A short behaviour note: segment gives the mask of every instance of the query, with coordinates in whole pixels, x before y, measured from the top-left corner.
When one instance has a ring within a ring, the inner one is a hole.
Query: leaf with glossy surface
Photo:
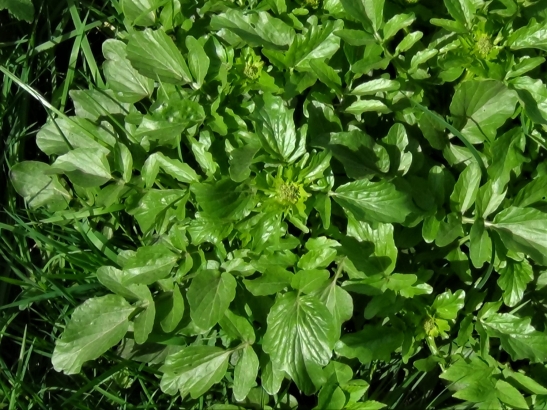
[[[34,6],[31,0],[0,0],[0,10],[7,9],[9,13],[15,17],[20,20],[24,20],[28,22],[32,22],[34,18],[34,13],[35,11]]]
[[[193,80],[185,60],[173,41],[164,31],[147,29],[143,31],[134,31],[130,36],[126,51],[128,58],[139,73],[149,78],[167,83],[180,84],[189,83]]]
[[[366,221],[384,222],[388,223],[393,222],[403,222],[406,218],[413,210],[413,206],[409,195],[396,189],[394,185],[385,181],[373,182],[366,180],[361,180],[346,184],[341,186],[332,194],[335,200],[344,208],[353,214],[357,220]]]
[[[175,283],[172,292],[167,292],[158,299],[157,306],[157,314],[162,330],[166,333],[170,333],[174,331],[184,315],[184,301],[179,286]]]
[[[538,22],[534,19],[530,19],[527,26],[521,28],[512,33],[509,37],[508,42],[511,48],[515,50],[530,48],[536,48],[542,50],[547,51],[547,27],[545,22]]]
[[[101,151],[97,151],[87,148],[77,148],[57,158],[51,167],[53,171],[66,174],[74,184],[84,187],[95,187],[103,185],[111,179],[110,168],[105,152]]]
[[[452,294],[451,290],[438,295],[433,303],[431,307],[435,312],[435,316],[443,319],[452,320],[457,318],[458,312],[462,310],[464,306],[465,294],[466,293],[461,289]]]
[[[226,12],[216,15],[211,18],[211,27],[215,30],[219,30],[224,29],[229,30],[238,36],[252,46],[260,46],[272,49],[279,49],[292,43],[295,34],[293,29],[281,20],[273,17],[266,12],[262,11],[255,13],[246,14],[239,10],[229,8]]]
[[[302,270],[297,272],[292,278],[291,284],[292,288],[298,290],[304,294],[311,293],[320,288],[324,286],[324,283],[328,280],[330,275],[327,270],[311,269],[313,270]]]
[[[134,309],[123,297],[116,295],[106,295],[106,296],[89,299],[75,309],[60,339],[57,340],[52,357],[52,363],[56,371],[62,371],[67,374],[75,374],[79,373],[83,364],[87,361],[98,358],[109,349],[121,341],[129,327],[129,317]]]
[[[234,379],[233,390],[234,398],[238,401],[242,401],[246,398],[250,391],[255,386],[259,367],[259,359],[252,347],[253,346],[248,345],[243,348],[243,352],[234,369]]]
[[[102,46],[103,54],[106,60],[103,66],[103,71],[109,87],[114,91],[117,99],[123,102],[130,103],[134,103],[151,95],[154,89],[154,80],[140,74],[131,64],[127,57],[126,44],[121,41],[112,39],[107,39]]]
[[[248,290],[255,296],[262,296],[274,294],[289,286],[290,286],[292,279],[294,275],[281,267],[275,266],[270,266],[258,279],[248,280],[242,280]]]
[[[105,131],[108,142],[114,145],[115,139],[103,129],[93,124],[86,119],[77,117],[66,117],[48,121],[40,130],[37,135],[36,142],[41,151],[48,155],[63,155],[74,149],[82,148],[86,148],[92,151],[103,152],[107,154],[110,151],[102,144],[98,141],[105,141]]]
[[[228,360],[232,351],[212,346],[190,346],[184,348],[180,351],[167,357],[164,364],[160,369],[163,374],[160,384],[162,391],[168,394],[175,395],[178,391],[183,396],[189,395],[194,399],[204,394],[213,385],[221,381],[225,374],[228,366]]]
[[[204,330],[209,329],[217,323],[223,317],[231,302],[235,297],[236,281],[232,275],[226,272],[222,273],[214,270],[203,270],[193,279],[187,293],[187,297],[190,308],[190,315],[194,323]]]
[[[132,285],[130,291],[138,295],[142,302],[139,307],[144,308],[144,310],[137,314],[134,319],[134,339],[137,344],[142,344],[146,342],[153,329],[156,313],[156,307],[150,291],[148,287],[144,285]]]
[[[497,232],[508,249],[518,252],[522,252],[528,255],[538,263],[547,267],[547,234],[547,214],[532,208],[527,208],[509,207],[495,216],[492,228]]]
[[[136,254],[125,262],[124,269],[124,284],[139,284],[150,285],[155,282],[168,276],[178,260],[178,256],[170,250],[165,245],[159,244],[149,246],[145,246],[138,248]]]
[[[47,175],[51,168],[48,164],[36,161],[25,161],[15,164],[10,171],[10,178],[15,191],[24,198],[27,204],[31,208],[35,208],[47,206],[53,210],[61,210],[67,207],[71,199],[71,195],[61,184],[55,175]]]
[[[330,359],[335,342],[336,334],[331,314],[319,299],[310,295],[299,295],[293,291],[278,297],[268,316],[268,327],[263,342],[263,350],[269,354],[275,367],[286,372],[295,382],[299,388],[305,392],[311,392],[315,390],[309,371],[317,366],[326,366]]]
[[[294,110],[287,109],[282,98],[268,93],[263,96],[258,106],[254,116],[256,130],[264,149],[274,156],[287,162],[293,162],[303,154],[305,141],[302,141],[297,134],[293,118],[293,114]]]
[[[497,282],[499,286],[503,291],[503,298],[505,305],[512,307],[516,306],[522,299],[527,286],[534,278],[532,267],[528,261],[524,260],[519,262],[513,261],[509,259],[506,266],[499,271],[500,276]]]
[[[482,143],[485,139],[490,140],[494,139],[497,131],[514,112],[518,97],[515,91],[508,89],[503,83],[493,80],[475,81],[465,81],[458,86],[455,93],[450,106],[450,111],[456,121],[455,125],[472,144]]]
[[[188,49],[188,61],[190,70],[196,83],[200,86],[203,84],[209,68],[210,62],[209,58],[205,52],[203,47],[201,43],[192,36],[187,36],[185,42]]]
[[[373,95],[379,92],[396,91],[400,88],[400,83],[397,81],[383,78],[379,78],[374,80],[368,81],[359,85],[352,90],[351,94],[356,95]]]
[[[388,21],[386,23],[383,28],[383,40],[386,41],[395,36],[398,31],[411,25],[415,21],[415,17],[414,13],[410,13],[406,14],[398,14],[394,16]]]
[[[450,198],[452,210],[460,212],[463,214],[474,204],[479,188],[481,177],[481,171],[477,163],[471,162],[460,175],[452,193]]]
[[[495,313],[481,319],[481,323],[485,329],[486,333],[491,337],[499,338],[503,349],[510,355],[513,360],[521,360],[526,359],[536,363],[544,362],[547,358],[547,334],[537,331],[530,323],[532,318],[528,317],[520,317],[507,313],[499,314]]]
[[[251,344],[255,343],[255,333],[252,326],[247,319],[241,316],[237,315],[228,309],[225,312],[224,316],[220,319],[219,323],[223,330],[231,337],[235,339],[238,339],[244,342]]]

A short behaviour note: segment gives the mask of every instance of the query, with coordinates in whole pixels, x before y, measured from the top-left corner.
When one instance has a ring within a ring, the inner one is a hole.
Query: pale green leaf
[[[233,390],[234,398],[238,401],[243,401],[248,395],[251,388],[255,386],[259,367],[259,359],[252,347],[248,345],[243,348],[243,352],[234,369],[234,379]]]
[[[128,44],[126,49],[128,58],[139,73],[151,79],[174,84],[182,84],[191,82],[192,78],[185,60],[173,41],[164,31],[147,29],[143,31],[135,31],[130,35]]]
[[[169,394],[174,395],[178,392],[183,396],[189,395],[194,399],[199,397],[209,390],[211,386],[221,381],[225,374],[228,366],[228,360],[232,351],[212,346],[190,346],[184,348],[178,352],[170,355],[165,359],[165,364],[159,369],[163,373],[160,385],[162,391]]]
[[[65,173],[74,184],[84,187],[95,187],[100,186],[112,179],[110,172],[110,167],[104,151],[95,151],[89,148],[77,148],[57,158],[52,165],[52,172]]]
[[[354,215],[357,220],[384,222],[388,223],[393,222],[403,222],[413,209],[413,205],[409,196],[405,193],[396,189],[394,185],[385,181],[373,182],[366,180],[362,180],[348,183],[337,188],[333,195],[334,199],[343,207]]]
[[[226,272],[222,273],[214,270],[203,270],[193,279],[187,293],[187,297],[190,308],[190,315],[194,323],[204,330],[209,329],[221,320],[228,308],[231,302],[235,297],[236,281],[232,275]]]
[[[285,371],[295,382],[300,389],[309,394],[315,390],[313,383],[313,376],[309,373],[319,366],[326,366],[330,359],[335,341],[336,333],[332,316],[329,311],[318,298],[310,295],[299,295],[293,291],[278,297],[268,316],[268,326],[263,342],[263,350],[270,355],[275,368]]]
[[[67,374],[75,374],[79,373],[83,364],[88,361],[96,359],[122,340],[129,327],[129,317],[134,309],[123,297],[116,295],[106,295],[106,296],[89,299],[75,309],[62,335],[56,342],[52,357],[52,363],[55,370],[62,371]]]
[[[51,169],[49,165],[45,163],[36,161],[24,161],[16,164],[10,169],[10,178],[15,191],[24,198],[27,204],[31,208],[35,208],[47,206],[53,210],[61,210],[66,208],[71,199],[71,194],[64,188],[55,175],[48,175]]]
[[[503,298],[505,305],[512,307],[516,306],[522,299],[528,283],[532,281],[534,277],[532,267],[527,260],[516,262],[509,259],[506,266],[499,271],[500,276],[497,282],[499,286],[503,291]]]

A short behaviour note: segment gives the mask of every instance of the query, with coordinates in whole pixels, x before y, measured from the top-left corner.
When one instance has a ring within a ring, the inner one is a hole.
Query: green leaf
[[[407,34],[396,47],[396,54],[399,54],[403,52],[407,51],[413,47],[423,36],[423,32],[419,31],[418,31]]]
[[[489,337],[499,338],[503,349],[510,355],[513,360],[522,360],[526,359],[532,362],[540,363],[546,360],[547,356],[547,334],[537,331],[530,323],[532,318],[528,317],[521,318],[508,313],[495,313],[485,318],[481,319],[481,323]]]
[[[337,21],[327,20],[323,25],[318,25],[317,17],[313,16],[308,21],[309,25],[302,34],[297,34],[289,49],[285,54],[284,61],[287,67],[294,68],[305,71],[310,70],[310,65],[311,61],[319,59],[327,59],[333,56],[339,48],[340,38],[333,33],[337,30],[341,29],[343,25],[342,21],[338,20]]]
[[[386,41],[390,39],[396,35],[400,30],[405,28],[411,25],[416,19],[414,13],[407,14],[398,14],[394,16],[387,22],[383,28],[383,40]]]
[[[198,40],[191,36],[187,36],[185,40],[186,45],[189,51],[188,54],[188,61],[190,70],[196,83],[201,87],[203,84],[209,68],[210,62],[209,58],[205,52],[203,47]]]
[[[251,46],[260,46],[272,49],[279,49],[292,43],[295,34],[293,29],[281,20],[270,16],[267,12],[261,11],[254,13],[245,14],[241,11],[236,9],[229,9],[225,12],[211,17],[211,27],[215,30],[227,29],[237,35]]]
[[[249,213],[249,206],[252,198],[246,193],[247,189],[244,185],[239,185],[228,178],[225,178],[213,184],[193,184],[190,189],[194,194],[198,203],[203,210],[203,215],[211,218],[227,220],[240,220]]]
[[[229,306],[231,302],[235,297],[236,281],[232,275],[226,272],[222,273],[214,270],[203,270],[193,279],[187,293],[187,297],[190,308],[190,315],[194,323],[199,327],[205,330],[209,329],[221,320]]]
[[[471,24],[475,10],[474,3],[470,0],[444,0],[444,3],[450,15],[457,21],[465,26],[469,26]]]
[[[259,367],[259,359],[252,347],[248,345],[243,348],[243,352],[234,369],[234,381],[233,390],[234,398],[238,401],[242,401],[246,398],[250,391],[255,385]]]
[[[75,374],[79,373],[83,364],[88,361],[96,359],[112,347],[121,341],[129,327],[129,317],[135,309],[127,303],[123,297],[116,295],[107,295],[102,297],[91,298],[75,309],[61,337],[56,342],[52,357],[52,363],[56,371],[61,371],[67,374]]]
[[[388,152],[384,146],[377,143],[368,135],[358,130],[353,130],[349,132],[341,132],[331,133],[328,141],[320,143],[330,151],[337,160],[341,162],[348,176],[352,178],[359,179],[370,177],[377,174],[388,172],[390,165],[390,160]]]
[[[488,169],[488,174],[492,179],[496,179],[504,187],[510,180],[511,171],[520,166],[525,160],[524,154],[525,142],[525,138],[522,132],[519,128],[515,128],[496,139],[493,143],[491,148],[492,152],[492,162]]]
[[[176,353],[167,356],[164,365],[159,369],[163,373],[160,385],[162,391],[168,394],[175,395],[178,391],[183,397],[189,394],[194,399],[199,397],[209,390],[211,386],[221,381],[227,370],[229,357],[232,351],[212,346],[188,346]]]
[[[326,366],[330,359],[335,341],[336,333],[331,314],[319,299],[310,295],[299,295],[293,291],[278,297],[268,316],[268,326],[263,342],[263,350],[270,356],[275,368],[286,372],[301,390],[309,394],[314,391],[313,376],[309,374],[319,366]]]
[[[361,84],[356,87],[352,90],[351,94],[356,95],[374,95],[379,92],[396,91],[400,88],[400,84],[398,81],[382,78],[372,80]]]
[[[117,101],[114,92],[110,90],[103,91],[95,89],[90,89],[88,90],[71,90],[69,94],[74,104],[75,111],[78,117],[86,118],[92,121],[95,121],[101,117],[106,117],[117,114],[127,115],[129,107],[128,104],[123,104]]]
[[[48,175],[52,169],[48,164],[36,161],[24,161],[16,164],[11,168],[10,177],[13,186],[16,192],[23,197],[30,208],[36,208],[44,206],[48,206],[51,210],[61,210],[66,208],[71,199],[71,195],[61,184],[55,175]]]
[[[458,312],[462,310],[464,306],[465,295],[464,291],[460,289],[453,294],[449,291],[439,294],[435,299],[431,307],[435,312],[435,316],[443,319],[450,320],[456,319]]]
[[[267,393],[271,395],[277,394],[281,388],[281,384],[284,380],[285,374],[282,370],[275,368],[271,360],[268,358],[262,366],[261,378],[262,386]]]
[[[263,296],[277,293],[283,289],[290,286],[294,275],[281,267],[277,266],[270,266],[258,279],[248,280],[242,280],[248,290],[255,296]]]
[[[34,6],[31,0],[0,0],[0,10],[6,9],[15,17],[20,20],[24,20],[28,22],[32,22],[34,18]]]
[[[324,286],[325,282],[329,279],[330,275],[327,270],[311,269],[313,270],[302,270],[296,273],[292,278],[291,282],[291,286],[295,289],[301,292],[306,294],[311,293],[320,288]]]
[[[191,75],[185,60],[173,41],[164,31],[147,29],[143,31],[135,31],[130,35],[128,44],[126,49],[128,58],[139,73],[149,78],[163,82],[177,84],[191,83],[192,79]]]
[[[151,246],[145,246],[138,248],[136,254],[127,260],[124,266],[124,284],[139,284],[150,285],[159,280],[168,276],[178,260],[178,256],[167,248],[165,245],[159,244]]]
[[[199,178],[196,172],[188,165],[178,160],[167,157],[161,153],[154,153],[148,157],[143,166],[142,172],[145,182],[146,187],[151,187],[155,181],[160,169],[180,182],[188,184],[194,183],[199,181]]]
[[[386,407],[387,405],[377,401],[373,400],[367,400],[363,402],[360,402],[350,403],[343,408],[346,410],[378,410]]]
[[[358,358],[362,364],[367,364],[374,360],[378,360],[389,361],[392,352],[401,346],[403,341],[403,335],[400,331],[388,326],[376,326],[366,325],[363,329],[357,332],[343,335],[341,339],[336,343],[335,350],[337,354],[349,358]]]
[[[86,119],[75,117],[66,117],[48,121],[38,132],[36,142],[41,151],[48,155],[62,155],[67,153],[73,149],[84,148],[97,152],[92,154],[98,155],[98,153],[108,153],[109,151],[105,146],[97,141],[107,141],[114,146],[115,140],[109,140],[113,137],[103,129],[94,125]],[[105,131],[107,136],[104,136]]]
[[[252,326],[247,319],[241,316],[237,315],[229,309],[225,311],[224,316],[220,319],[219,323],[223,330],[232,338],[241,340],[252,345],[255,341],[255,333]]]
[[[484,222],[481,220],[477,220],[470,229],[470,251],[469,255],[474,267],[477,268],[481,268],[485,262],[490,261],[492,253],[492,241],[487,231],[484,226]]]
[[[460,175],[452,193],[450,198],[451,202],[451,207],[453,211],[460,212],[463,214],[474,204],[479,188],[481,177],[481,171],[477,163],[471,162]]]
[[[176,207],[187,194],[187,191],[163,189],[165,190],[150,190],[131,207],[128,209],[128,213],[134,216],[144,234],[154,227],[160,232],[164,226],[165,221],[168,221],[175,213]]]
[[[125,273],[121,270],[111,266],[103,266],[97,269],[96,275],[97,279],[100,283],[111,291],[131,301],[141,300],[141,296],[135,293],[130,288],[128,284],[127,287],[124,283],[125,279]]]
[[[366,221],[384,222],[388,223],[393,222],[403,222],[412,211],[413,207],[410,197],[405,193],[396,189],[394,185],[385,181],[373,182],[366,180],[351,182],[341,186],[332,194],[335,200],[344,208],[353,214],[357,220]]]
[[[547,192],[547,175],[541,175],[536,178],[528,183],[520,189],[513,202],[513,206],[524,208],[528,206],[532,205],[538,202],[542,202],[546,200],[545,192]]]
[[[361,30],[345,29],[341,29],[334,32],[335,35],[341,38],[347,43],[353,46],[362,46],[376,43],[376,40],[373,35]]]
[[[52,172],[65,173],[74,184],[84,187],[95,187],[100,186],[112,179],[110,172],[110,167],[104,151],[94,151],[88,148],[77,148],[61,156],[52,164]]]
[[[356,115],[362,114],[366,112],[373,112],[386,113],[390,112],[389,108],[382,102],[378,100],[357,100],[344,110],[348,113]]]
[[[342,288],[336,284],[336,276],[321,289],[319,289],[314,293],[330,312],[334,322],[334,326],[336,330],[337,340],[340,337],[341,327],[343,323],[351,319],[354,307],[352,298],[350,294]]]
[[[335,249],[327,247],[323,247],[323,248],[311,250],[302,256],[298,262],[298,268],[306,270],[312,270],[320,268],[325,268],[329,266],[331,262],[333,262],[335,258],[337,253]]]
[[[525,399],[521,393],[514,387],[508,383],[502,380],[497,380],[496,385],[497,395],[500,401],[515,409],[528,409],[529,407]]]
[[[457,214],[452,213],[447,216],[446,221],[442,221],[439,228],[435,242],[436,246],[442,247],[446,246],[450,244],[459,237],[461,237],[464,235],[463,230],[461,219]]]
[[[361,243],[357,244],[347,239],[342,242],[344,251],[346,254],[359,270],[366,272],[368,276],[381,273],[386,275],[392,273],[396,264],[398,252],[394,240],[394,229],[392,224],[377,223],[374,228],[368,223],[355,220],[355,218],[348,218],[347,235],[356,239]],[[371,252],[366,251],[368,247],[372,247]]]
[[[527,26],[521,28],[512,33],[509,37],[508,42],[511,48],[512,49],[517,50],[529,48],[536,48],[542,50],[547,51],[547,39],[546,22],[538,22],[533,18],[528,21]]]
[[[509,259],[506,266],[499,271],[500,276],[497,282],[499,286],[503,291],[503,298],[505,305],[512,307],[516,306],[522,299],[528,283],[532,281],[534,277],[532,267],[528,261],[524,260],[520,262],[516,262]]]
[[[162,330],[166,333],[170,333],[174,331],[184,315],[184,301],[179,286],[175,283],[172,292],[167,292],[157,301],[157,314]]]
[[[488,217],[492,213],[496,211],[505,198],[506,193],[500,180],[489,180],[486,184],[479,188],[476,200],[476,213],[484,218]]]
[[[345,409],[346,397],[342,389],[334,384],[326,384],[321,390],[318,395],[318,403],[314,410],[325,410],[330,409],[335,410],[340,410]]]
[[[494,140],[497,131],[514,112],[518,98],[516,92],[507,88],[504,84],[498,81],[493,80],[475,81],[464,81],[457,87],[450,106],[450,111],[452,115],[456,120],[455,125],[472,144],[482,143],[486,140]]]
[[[354,18],[362,22],[365,26],[365,28],[371,26],[374,31],[378,31],[381,27],[383,23],[383,18],[384,0],[342,0],[342,3],[347,13]]]
[[[234,182],[242,182],[248,178],[251,174],[250,167],[256,154],[259,150],[261,146],[255,146],[250,144],[236,149],[231,152],[230,166],[229,170],[230,176]]]
[[[145,343],[153,329],[156,313],[156,307],[150,291],[148,287],[142,284],[140,285],[135,285],[131,286],[131,292],[137,294],[142,301],[141,307],[145,309],[142,312],[138,313],[134,320],[134,339],[137,344],[141,344]]]
[[[547,395],[547,388],[546,388],[531,378],[521,373],[512,371],[509,369],[504,369],[503,374],[506,379],[510,379],[514,381],[524,388],[524,389],[533,394],[542,395]]]
[[[156,1],[146,0],[122,0],[121,4],[123,12],[130,24],[145,27],[155,25],[156,15],[155,11],[157,8]]]
[[[545,233],[547,230],[547,217],[544,213],[532,208],[527,208],[509,207],[495,216],[492,227],[498,234],[507,248],[516,252],[522,252],[528,255],[538,263],[547,267],[547,237]]]
[[[294,161],[304,154],[305,150],[304,146],[305,142],[305,138],[297,134],[293,119],[293,114],[294,110],[289,110],[285,106],[282,98],[266,93],[258,104],[258,106],[253,117],[255,123],[256,131],[262,143],[263,148],[273,156],[290,163]]]
[[[323,61],[319,59],[311,60],[310,59],[309,64],[311,69],[317,76],[319,80],[339,94],[342,94],[341,87],[342,83],[340,78],[335,70]]]
[[[131,64],[127,58],[126,45],[122,41],[111,39],[107,39],[102,46],[102,51],[106,60],[103,66],[103,71],[109,87],[115,92],[116,99],[128,103],[134,103],[151,95],[154,89],[154,80],[141,75]]]

